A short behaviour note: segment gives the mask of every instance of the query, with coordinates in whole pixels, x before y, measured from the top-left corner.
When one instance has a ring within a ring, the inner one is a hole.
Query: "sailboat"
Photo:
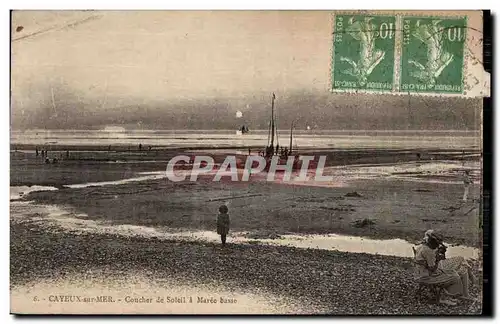
[[[244,125],[243,125],[240,130],[242,133],[243,134],[245,134],[249,133],[249,129],[248,126]]]
[[[295,121],[292,121],[290,131],[289,147],[282,147],[280,149],[275,117],[275,101],[276,97],[274,93],[272,94],[271,111],[271,115],[269,135],[268,144],[266,147],[264,155],[266,159],[266,166],[265,170],[268,171],[270,166],[272,157],[276,155],[279,156],[279,160],[278,164],[282,165],[287,163],[289,157],[294,156],[293,171],[300,170],[302,166],[302,162],[299,158],[299,155],[297,151],[293,149],[293,133],[294,125]],[[308,169],[313,169],[317,167],[318,162],[315,158],[313,161],[309,161]],[[276,148],[274,145],[274,141],[276,138]]]
[[[243,135],[249,133],[249,129],[248,126],[244,125],[242,125],[236,132],[237,135]]]
[[[272,94],[271,109],[271,118],[269,124],[270,124],[268,140],[268,144],[264,151],[264,156],[266,160],[266,165],[265,170],[268,171],[272,161],[273,156],[279,156],[279,164],[286,164],[289,156],[291,156],[291,150],[293,138],[292,131],[290,137],[290,145],[288,148],[279,146],[279,139],[276,125],[275,110],[275,103],[276,97],[274,93]],[[274,145],[276,139],[276,147]],[[292,130],[293,128],[293,122],[292,124]]]

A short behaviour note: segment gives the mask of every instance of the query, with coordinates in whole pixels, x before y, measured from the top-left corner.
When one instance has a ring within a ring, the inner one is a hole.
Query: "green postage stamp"
[[[332,61],[332,90],[354,90],[391,91],[394,86],[394,67],[396,31],[396,16],[362,15],[353,15],[341,14],[335,15],[334,38],[334,47]]]
[[[402,49],[401,62],[400,91],[407,92],[463,93],[463,86],[464,46],[466,38],[466,18],[414,17],[403,17],[402,22]]]
[[[365,14],[342,14],[334,15],[334,30],[331,73],[332,81],[332,91],[350,91],[437,94],[459,95],[464,93],[464,53],[466,42],[467,21],[465,17],[443,17]]]

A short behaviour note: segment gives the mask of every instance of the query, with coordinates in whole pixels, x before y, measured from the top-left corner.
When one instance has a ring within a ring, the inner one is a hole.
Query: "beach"
[[[168,281],[173,281],[178,285],[188,281],[192,290],[209,291],[208,295],[217,295],[217,290],[205,287],[224,285],[226,291],[218,294],[228,298],[235,298],[244,304],[243,296],[266,296],[250,310],[239,309],[241,313],[288,314],[474,314],[480,313],[480,305],[468,303],[453,307],[429,304],[424,297],[421,302],[415,295],[416,288],[409,274],[413,265],[411,259],[310,249],[230,244],[224,249],[217,244],[165,241],[138,237],[130,238],[113,235],[72,235],[65,231],[49,232],[40,229],[36,224],[26,223],[11,225],[11,289],[13,293],[21,292],[18,301],[36,294],[42,299],[62,292],[90,296],[100,287],[100,293],[120,298],[147,291],[149,296],[176,296],[197,297],[202,294],[176,290]],[[103,306],[79,304],[69,310],[111,313],[117,309],[129,313],[134,309],[117,302]],[[182,305],[170,304],[140,308],[147,313],[182,313]],[[58,310],[57,304],[47,308],[47,303],[32,304],[31,311],[45,313]],[[215,309],[223,313],[234,313],[233,307],[225,307],[218,304]],[[196,313],[212,313],[205,308],[194,308]],[[82,283],[92,287],[87,291]],[[48,282],[45,287],[39,282]],[[478,294],[477,287],[472,293]],[[147,290],[150,285],[155,288]],[[41,285],[44,289],[37,290]]]
[[[490,193],[483,169],[483,136],[488,136],[489,105],[484,99],[490,95],[488,11],[429,12],[400,10],[370,11],[307,10],[222,11],[11,10],[10,15],[10,83],[9,148],[10,310],[12,314],[141,315],[480,315],[489,313],[489,279],[482,270],[489,267],[488,248],[483,252],[483,210],[488,213]],[[485,214],[485,246],[489,248],[489,215]],[[439,291],[453,292],[455,301]],[[465,271],[471,282],[467,295]]]
[[[411,245],[420,242],[425,231],[431,228],[441,231],[447,244],[471,260],[479,272],[481,260],[481,231],[478,218],[480,191],[480,153],[474,148],[439,149],[435,147],[359,148],[304,148],[301,154],[326,155],[325,173],[334,176],[329,183],[268,181],[256,176],[248,182],[213,181],[213,175],[202,176],[196,181],[171,182],[165,175],[166,164],[175,155],[209,154],[218,164],[230,153],[243,157],[248,147],[160,148],[116,146],[110,150],[105,145],[85,147],[52,144],[49,154],[60,157],[56,164],[47,164],[34,154],[32,143],[16,143],[11,153],[11,289],[19,291],[38,281],[48,280],[62,288],[75,277],[87,284],[93,280],[110,284],[127,272],[145,274],[144,282],[157,287],[162,280],[180,280],[193,288],[208,284],[221,288],[220,297],[232,291],[241,299],[256,300],[265,295],[259,305],[275,305],[271,308],[259,308],[263,313],[344,314],[474,314],[480,312],[479,304],[462,304],[452,307],[432,305],[425,300],[415,301],[412,274]],[[228,205],[231,218],[231,230],[226,248],[219,247],[215,233],[215,218],[220,204]],[[332,243],[332,235],[340,235],[344,238],[381,240],[380,250],[367,248],[372,244],[359,245]],[[475,181],[468,202],[461,202],[463,191],[460,173],[469,169]],[[220,305],[219,311],[224,313],[230,310]],[[149,312],[159,312],[152,305]],[[237,312],[246,313],[245,309],[236,308]],[[176,312],[174,307],[164,312]],[[478,297],[477,286],[473,292]]]

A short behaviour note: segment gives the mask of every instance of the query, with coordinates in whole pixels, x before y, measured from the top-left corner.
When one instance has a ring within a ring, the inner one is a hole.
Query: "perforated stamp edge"
[[[469,77],[468,64],[482,64],[481,60],[472,55],[468,45],[472,43],[472,33],[468,32],[470,28],[468,15],[443,11],[438,14],[429,15],[424,12],[414,11],[387,10],[373,11],[367,10],[349,11],[340,10],[331,12],[331,36],[329,76],[330,82],[329,87],[330,93],[339,93],[356,94],[360,93],[382,95],[408,95],[432,97],[457,97],[473,99],[490,96],[490,83],[489,74],[485,72],[481,75],[469,75],[476,80],[472,86],[469,81]],[[465,18],[467,31],[464,45],[462,81],[464,91],[461,93],[444,93],[422,92],[400,92],[401,62],[402,46],[401,39],[402,27],[401,29],[403,17],[433,17],[441,19],[461,19]],[[336,89],[333,87],[334,77],[333,73],[334,68],[335,42],[335,19],[336,15],[358,15],[383,16],[394,15],[396,19],[394,70],[394,81],[392,91],[383,90],[347,89]],[[476,93],[469,93],[474,89]],[[482,31],[474,29],[476,31],[482,33]]]

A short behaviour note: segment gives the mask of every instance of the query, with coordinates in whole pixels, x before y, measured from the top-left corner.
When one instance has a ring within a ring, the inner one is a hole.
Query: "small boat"
[[[244,125],[242,125],[241,128],[236,131],[236,134],[239,135],[243,135],[249,133],[249,129],[248,126]]]

